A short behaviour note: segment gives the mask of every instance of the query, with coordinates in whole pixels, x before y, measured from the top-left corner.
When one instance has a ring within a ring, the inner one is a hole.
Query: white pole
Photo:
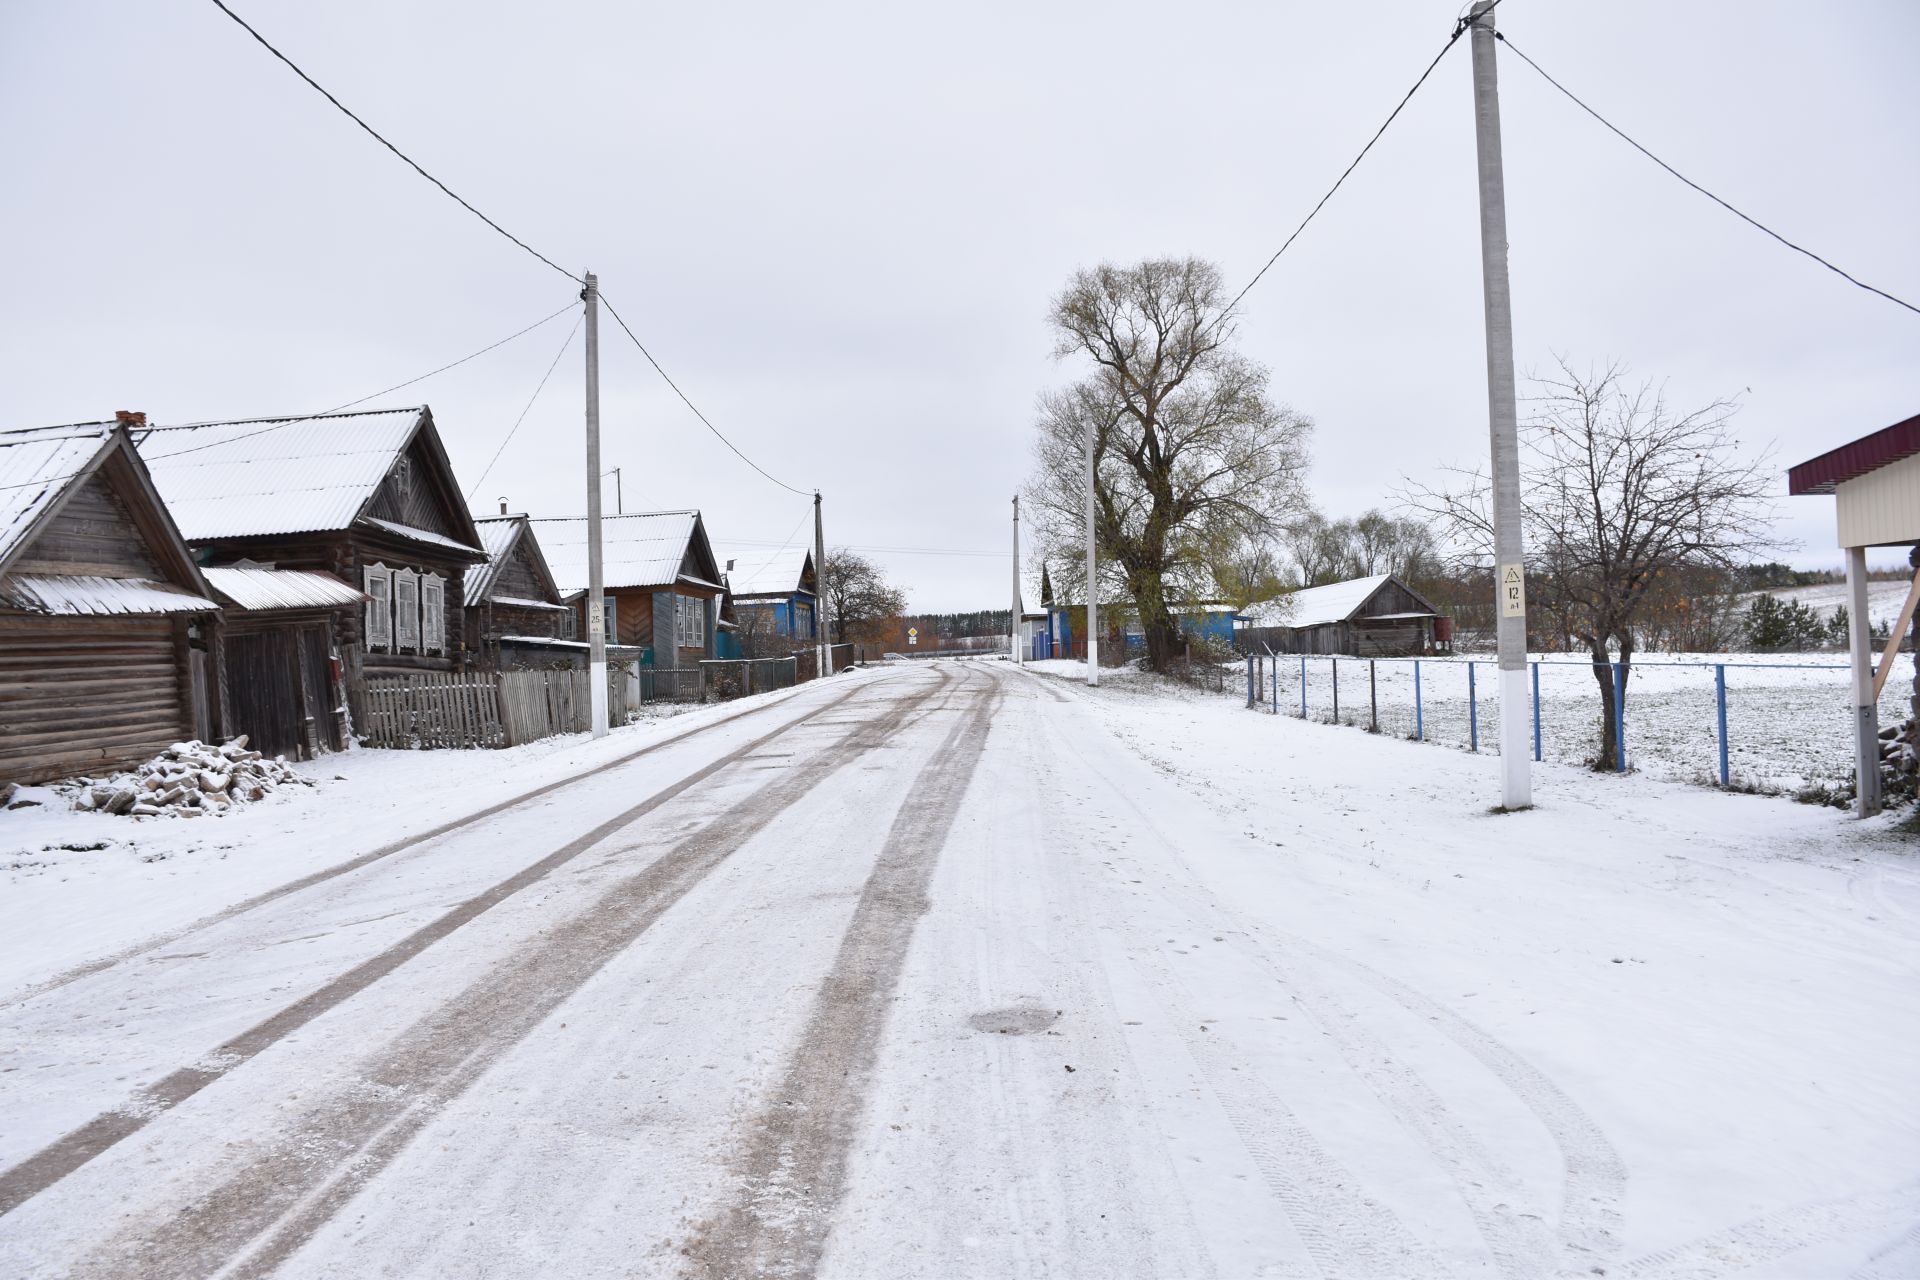
[[[595,739],[608,735],[609,695],[607,672],[602,552],[598,345],[597,316],[597,277],[588,271],[582,296],[585,303],[584,327],[585,331],[588,561],[589,584],[586,605],[588,616],[591,733]]]
[[[1021,628],[1023,607],[1020,588],[1019,509],[1019,499],[1016,494],[1013,498],[1012,588],[1010,612],[1010,638],[1011,660],[1018,665],[1022,661]]]
[[[1494,27],[1491,10],[1496,0],[1476,0],[1472,10],[1472,54],[1478,162],[1495,538],[1495,592],[1500,701],[1500,741],[1503,807],[1511,810],[1531,807],[1531,795],[1524,564],[1510,290]]]
[[[1874,686],[1873,651],[1870,627],[1867,566],[1864,547],[1845,548],[1847,600],[1849,615],[1849,643],[1855,722],[1857,783],[1854,811],[1857,817],[1869,817],[1881,810],[1877,708]]]
[[[832,675],[830,644],[827,629],[825,580],[826,575],[823,530],[820,492],[816,491],[814,498],[816,582],[817,591],[815,605],[816,657],[816,672],[819,677]]]
[[[1087,684],[1096,687],[1099,682],[1096,530],[1095,459],[1097,424],[1089,422],[1086,455],[1086,637]]]

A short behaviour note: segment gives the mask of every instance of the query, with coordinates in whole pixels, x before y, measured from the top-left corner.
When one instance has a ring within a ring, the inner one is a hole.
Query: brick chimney
[[[131,427],[144,427],[147,423],[147,416],[145,412],[139,412],[123,410],[116,410],[115,415],[116,424]]]

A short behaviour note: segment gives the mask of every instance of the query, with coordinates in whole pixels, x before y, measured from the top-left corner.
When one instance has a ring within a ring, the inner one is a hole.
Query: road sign
[[[918,634],[917,627],[909,627],[908,632],[908,641],[909,645],[917,645],[917,638]]]

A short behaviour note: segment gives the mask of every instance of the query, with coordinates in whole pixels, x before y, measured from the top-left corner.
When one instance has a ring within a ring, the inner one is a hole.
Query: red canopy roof
[[[1875,432],[1793,467],[1788,472],[1790,495],[1832,494],[1837,485],[1916,454],[1920,454],[1920,414],[1894,425]]]

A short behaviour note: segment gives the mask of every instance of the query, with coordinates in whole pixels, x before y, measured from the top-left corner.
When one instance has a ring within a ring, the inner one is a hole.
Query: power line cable
[[[142,454],[144,460],[151,461],[181,456],[279,430],[340,412],[457,367],[541,327],[576,307],[577,303],[570,300],[567,305],[538,321],[480,349],[429,372],[382,390],[324,411],[285,419],[277,419],[263,425],[257,430],[166,453]],[[80,473],[70,472],[59,475],[1,485],[0,491],[63,483]],[[222,424],[210,422],[179,424],[183,427],[213,426]],[[139,438],[144,439],[165,427],[150,427]],[[7,433],[0,432],[0,444],[5,442]],[[76,428],[94,424],[75,424]]]
[[[1809,258],[1856,286],[1918,314],[1920,307],[1857,278],[1820,255],[1788,239],[1682,174],[1604,117],[1560,83],[1502,33],[1496,32],[1496,38],[1563,95],[1614,134],[1675,178],[1786,247]]]
[[[1457,22],[1451,35],[1359,152],[1291,234],[1219,315],[1223,320],[1257,284],[1299,237],[1340,188],[1427,80],[1448,52],[1471,25],[1471,17],[1462,17]],[[1503,0],[1495,0],[1495,5],[1488,7],[1488,12]]]
[[[263,35],[221,0],[210,1],[249,34],[259,44],[284,64],[358,126],[420,175],[492,229],[546,265],[578,283],[580,278],[514,235],[454,191],[390,142],[267,40]]]
[[[665,382],[714,436],[750,467],[775,485],[800,496],[811,498],[814,492],[800,489],[785,483],[767,471],[746,454],[719,430],[679,387],[638,338],[617,311],[603,291],[598,295],[620,327]]]
[[[584,319],[584,307],[581,315],[553,359],[526,405],[478,478],[468,490],[467,499],[469,504],[521,426],[577,334]]]

